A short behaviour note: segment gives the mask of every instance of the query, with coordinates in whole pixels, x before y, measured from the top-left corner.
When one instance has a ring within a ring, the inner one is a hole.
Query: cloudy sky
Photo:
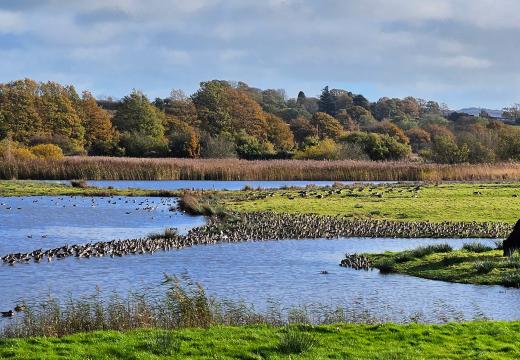
[[[365,94],[372,101],[382,96],[401,97],[411,95],[446,103],[453,108],[476,106],[499,108],[520,101],[520,1],[514,0],[164,0],[0,0],[0,82],[26,77],[74,84],[80,89],[88,89],[98,96],[122,97],[133,88],[141,89],[152,98],[167,96],[171,88],[180,88],[191,94],[201,81],[211,79],[241,80],[259,88],[285,88],[289,96],[295,96],[300,89],[308,95],[317,95],[324,84]]]

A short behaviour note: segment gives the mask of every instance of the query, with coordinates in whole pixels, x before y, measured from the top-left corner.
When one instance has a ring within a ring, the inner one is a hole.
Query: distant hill
[[[456,111],[460,113],[465,113],[470,115],[477,116],[479,115],[481,111],[485,111],[491,116],[497,118],[502,118],[502,110],[490,109],[474,107],[469,107],[471,108],[464,108]]]

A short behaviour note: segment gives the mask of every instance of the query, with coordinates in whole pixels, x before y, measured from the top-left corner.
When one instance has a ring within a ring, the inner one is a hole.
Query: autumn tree
[[[41,83],[39,89],[40,96],[39,107],[39,111],[42,122],[43,135],[66,138],[71,142],[71,150],[75,152],[83,150],[85,130],[80,117],[75,109],[74,101],[69,97],[69,93],[64,87],[57,83],[53,82]]]
[[[293,134],[295,139],[298,143],[302,143],[308,137],[316,135],[316,130],[311,123],[309,119],[303,117],[299,117],[293,120],[292,120],[290,124],[290,128]]]
[[[24,79],[0,85],[0,139],[6,138],[9,134],[13,140],[27,144],[31,137],[42,132],[42,120],[38,111],[38,85],[35,81],[28,79]]]
[[[294,136],[288,124],[284,122],[279,118],[272,114],[267,114],[266,117],[268,128],[268,140],[274,145],[277,150],[287,151],[291,150],[294,146]]]
[[[200,155],[200,137],[198,131],[188,124],[174,117],[168,116],[166,122],[166,132],[169,143],[169,147],[171,152],[174,157],[181,157],[198,158]]]
[[[418,152],[423,149],[427,147],[431,142],[431,137],[429,133],[423,129],[419,128],[412,128],[405,133],[409,139],[411,147],[414,152]]]
[[[95,99],[90,92],[84,91],[82,95],[81,105],[84,116],[83,123],[85,130],[85,144],[86,148],[91,150],[98,149],[97,154],[102,153],[107,153],[113,142],[116,136],[115,130],[112,125],[111,118],[108,112],[99,107]],[[101,148],[105,148],[107,151],[101,151]]]
[[[337,139],[345,133],[342,126],[337,119],[325,113],[321,112],[316,112],[311,119],[311,123],[316,130],[316,134],[321,138],[326,138]]]

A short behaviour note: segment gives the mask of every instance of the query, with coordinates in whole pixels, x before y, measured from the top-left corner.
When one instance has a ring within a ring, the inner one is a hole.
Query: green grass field
[[[361,219],[383,219],[401,221],[431,221],[435,222],[450,221],[504,222],[515,223],[520,216],[520,183],[505,183],[451,184],[446,183],[438,185],[421,185],[418,192],[415,185],[358,186],[342,189],[340,193],[335,193],[341,189],[325,188],[307,189],[307,197],[301,197],[298,190],[286,190],[262,191],[254,190],[220,193],[221,200],[227,208],[236,211],[269,211],[285,213],[309,213],[325,215],[338,215]],[[336,190],[329,195],[331,189]]]
[[[478,253],[470,248],[447,252],[436,252],[424,255],[414,255],[418,251],[389,252],[382,254],[367,254],[377,269],[381,267],[382,271],[400,273],[430,279],[461,283],[488,285],[500,285],[520,287],[520,257],[518,253],[510,257],[503,257],[503,250],[494,250],[482,248]]]
[[[263,326],[245,327],[212,327],[208,329],[189,329],[173,331],[149,330],[132,331],[125,333],[110,331],[78,334],[61,338],[0,339],[0,358],[5,359],[177,359],[385,359],[514,359],[520,357],[520,322],[471,322],[440,325],[411,324],[407,325],[336,325],[298,328],[287,333],[287,329]]]

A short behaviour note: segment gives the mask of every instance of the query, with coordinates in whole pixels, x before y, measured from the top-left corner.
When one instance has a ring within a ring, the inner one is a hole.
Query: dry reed
[[[275,160],[253,161],[233,159],[179,159],[175,158],[153,159],[131,158],[89,157],[68,157],[61,160],[45,160],[1,161],[0,166],[0,179],[66,180],[71,179],[110,180],[320,180],[343,181],[489,181],[520,180],[520,164],[515,162],[491,164],[428,164],[409,162],[384,162],[347,160],[337,161],[293,160]]]

